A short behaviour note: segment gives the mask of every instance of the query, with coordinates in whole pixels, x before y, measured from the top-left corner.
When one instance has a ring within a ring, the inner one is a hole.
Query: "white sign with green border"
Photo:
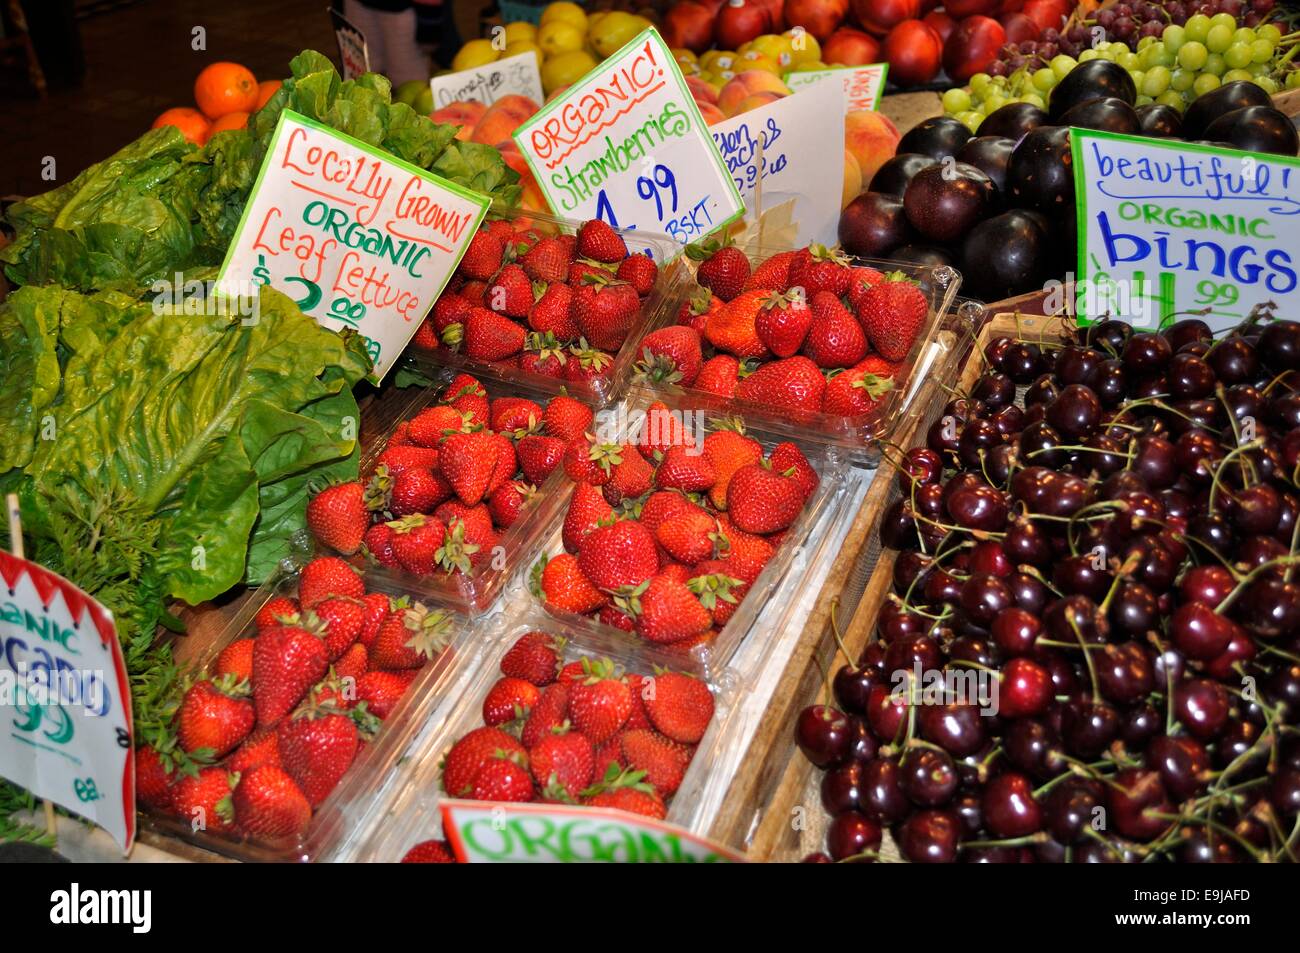
[[[840,80],[844,91],[844,113],[865,110],[877,111],[885,85],[888,63],[857,66],[845,66],[817,70],[795,71],[785,73],[783,79],[792,92],[808,88],[829,80]]]
[[[613,226],[665,234],[681,244],[693,242],[741,217],[745,207],[675,60],[656,29],[647,29],[519,127],[513,136],[553,211],[562,217],[582,220],[598,218]]]
[[[235,294],[251,285],[270,285],[294,299],[302,310],[329,328],[355,330],[362,335],[375,366],[370,380],[379,383],[412,337],[450,278],[490,205],[489,199],[287,109],[281,114],[267,155],[217,280],[220,293]]]
[[[1075,307],[1081,324],[1110,317],[1153,329],[1190,315],[1201,317],[1216,331],[1234,327],[1258,306],[1273,301],[1279,315],[1290,316],[1300,308],[1300,159],[1244,152],[1190,143],[1113,134],[1076,128],[1071,130],[1078,228],[1078,269],[1075,281]]]

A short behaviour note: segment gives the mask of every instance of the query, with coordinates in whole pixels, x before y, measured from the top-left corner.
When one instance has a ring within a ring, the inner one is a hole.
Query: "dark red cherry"
[[[943,663],[943,652],[937,640],[927,634],[909,636],[890,643],[886,650],[885,661],[885,670],[889,673],[907,672],[912,673],[918,671],[922,673],[941,668]]]
[[[1258,370],[1259,362],[1253,347],[1240,336],[1232,335],[1216,343],[1208,354],[1208,360],[1219,381],[1225,385],[1248,382],[1254,378]]]
[[[1291,320],[1277,320],[1266,324],[1260,334],[1259,351],[1269,368],[1277,371],[1300,369],[1300,325]]]
[[[1142,583],[1123,578],[1118,584],[1110,600],[1107,615],[1111,628],[1119,634],[1140,635],[1159,626],[1159,611],[1157,597],[1151,589]]]
[[[1066,596],[1051,603],[1043,615],[1045,629],[1054,641],[1079,644],[1080,640],[1089,644],[1100,644],[1105,642],[1109,627],[1106,620],[1093,600],[1083,595],[1076,594]]]
[[[1260,744],[1261,729],[1252,723],[1243,719],[1230,719],[1215,744],[1213,760],[1215,767],[1222,770],[1242,758],[1236,770],[1248,774],[1262,767],[1267,763],[1268,751],[1267,746]]]
[[[985,456],[1002,443],[1004,439],[996,424],[987,419],[972,419],[965,424],[958,442],[958,456],[965,465],[974,469],[979,469]]]
[[[1206,663],[1205,668],[1206,674],[1221,681],[1230,681],[1239,676],[1242,664],[1250,661],[1257,655],[1258,649],[1254,639],[1239,627],[1234,627],[1234,633],[1223,653]]]
[[[903,858],[913,863],[951,863],[956,860],[960,838],[961,823],[952,812],[943,810],[924,810],[911,814],[899,830],[898,845]]]
[[[1200,319],[1186,318],[1178,321],[1159,332],[1169,340],[1171,346],[1176,353],[1186,346],[1195,342],[1204,342],[1208,343],[1213,341],[1212,331],[1207,323]]]
[[[1281,513],[1281,496],[1272,486],[1260,483],[1237,492],[1232,517],[1233,526],[1239,534],[1248,535],[1273,533]]]
[[[1017,384],[1027,384],[1034,380],[1041,368],[1041,351],[1038,345],[1026,342],[1015,342],[1006,349],[997,367]]]
[[[1108,359],[1099,363],[1085,383],[1093,390],[1103,407],[1112,408],[1119,406],[1127,395],[1128,383],[1122,363],[1116,359]]]
[[[863,765],[861,781],[863,786],[860,799],[861,809],[866,815],[884,824],[892,824],[907,816],[911,809],[911,805],[901,787],[901,773],[896,761],[886,758],[878,758]]]
[[[1189,567],[1179,587],[1179,594],[1184,601],[1201,603],[1213,609],[1235,588],[1235,581],[1229,570],[1220,565],[1205,565]]]
[[[1045,420],[1062,436],[1077,439],[1081,438],[1092,431],[1100,421],[1102,412],[1101,403],[1096,394],[1084,384],[1069,384],[1047,407]]]
[[[1175,646],[1189,658],[1199,660],[1213,659],[1226,649],[1236,627],[1229,619],[1216,613],[1210,606],[1199,602],[1186,602],[1179,606],[1170,618],[1168,632]]]
[[[1182,724],[1189,734],[1200,740],[1207,741],[1216,737],[1227,722],[1230,709],[1229,697],[1221,684],[1207,679],[1192,679],[1175,686],[1173,694],[1173,709],[1176,717]]]
[[[1135,641],[1117,644],[1108,644],[1092,655],[1100,692],[1106,699],[1119,705],[1129,705],[1143,698],[1155,688],[1151,662],[1143,646]]]
[[[1007,583],[1012,592],[1017,607],[1034,614],[1041,614],[1047,605],[1049,592],[1046,586],[1037,578],[1025,572],[1017,572],[1008,578]]]
[[[976,399],[982,401],[990,411],[996,411],[1011,404],[1014,400],[1016,391],[1015,384],[1009,375],[996,371],[983,374],[976,382],[972,389],[972,396]]]
[[[828,769],[822,777],[820,791],[823,808],[832,816],[858,809],[862,793],[862,776],[863,766],[859,762],[850,761],[842,765]]]
[[[867,720],[872,732],[879,741],[886,744],[891,743],[898,737],[908,709],[906,688],[895,693],[890,684],[877,684],[871,689],[867,710]]]
[[[1206,829],[1191,829],[1178,848],[1177,859],[1179,863],[1192,864],[1208,864],[1239,863],[1242,859],[1240,850],[1229,840]]]
[[[1005,498],[1001,492],[989,486],[975,486],[960,489],[947,499],[947,508],[953,520],[965,529],[980,530],[996,532],[1004,528],[1008,513],[1008,506]]]
[[[1089,830],[1097,830],[1104,817],[1104,789],[1093,783],[1071,778],[1062,782],[1052,789],[1045,799],[1044,810],[1045,827],[1055,841],[1064,845],[1078,844],[1089,838]]]
[[[1300,585],[1269,576],[1265,576],[1252,582],[1242,594],[1235,608],[1241,624],[1250,632],[1260,638],[1271,640],[1293,637],[1300,629]]]
[[[985,540],[977,543],[970,553],[970,570],[975,573],[987,574],[1004,579],[1014,571],[1015,567],[1005,551],[1001,543],[995,540]]]
[[[1052,580],[1056,589],[1065,595],[1083,595],[1096,602],[1100,602],[1110,589],[1112,577],[1106,566],[1103,554],[1084,553],[1076,556],[1067,556],[1057,561],[1053,569]]]
[[[880,674],[875,668],[864,668],[846,663],[837,670],[832,682],[832,689],[836,702],[840,709],[848,713],[860,714],[865,713],[871,688],[882,679]]]
[[[922,737],[958,758],[965,757],[980,751],[985,745],[987,738],[986,728],[988,720],[974,702],[991,705],[993,699],[972,699],[970,705],[950,701],[942,704],[926,704],[918,707],[918,722]]]
[[[1150,769],[1129,768],[1118,772],[1106,789],[1111,828],[1125,838],[1138,841],[1150,841],[1168,829],[1172,821],[1160,815],[1171,815],[1173,811],[1158,772]]]
[[[1174,801],[1180,802],[1200,794],[1208,784],[1210,773],[1210,757],[1204,746],[1198,741],[1190,737],[1166,735],[1153,739],[1147,748],[1145,761],[1147,766],[1159,772],[1164,788]]]
[[[1028,519],[1013,519],[1008,527],[1001,546],[1008,559],[1018,565],[1046,566],[1052,558],[1052,547],[1046,534],[1037,523]]]
[[[1018,455],[1022,463],[1029,466],[1060,468],[1069,461],[1069,452],[1058,448],[1067,442],[1046,420],[1027,424],[1020,433],[1017,442]]]
[[[1288,769],[1277,772],[1269,787],[1269,803],[1280,816],[1289,820],[1300,813],[1300,770]]]
[[[827,848],[833,860],[842,861],[851,858],[857,858],[864,853],[873,854],[879,849],[882,838],[882,828],[877,822],[856,811],[851,811],[836,816],[832,821],[827,832]],[[871,856],[860,858],[864,861],[874,860]]]
[[[901,783],[904,792],[912,803],[922,807],[939,807],[947,803],[957,790],[959,780],[957,771],[951,757],[945,752],[926,747],[909,750],[900,763]]]
[[[1141,478],[1146,486],[1152,489],[1160,489],[1171,486],[1177,480],[1178,470],[1174,444],[1160,435],[1139,435],[1133,446],[1134,458],[1132,464],[1133,472]]]
[[[1031,654],[1037,641],[1043,633],[1043,627],[1039,618],[1030,612],[1014,606],[1001,611],[992,623],[991,634],[1000,651],[1006,656],[1012,657]]]
[[[1120,736],[1126,746],[1132,751],[1142,751],[1152,739],[1160,735],[1165,730],[1164,717],[1149,701],[1132,706],[1124,715]]]
[[[1050,674],[1038,663],[1026,658],[1013,658],[1003,666],[999,681],[998,714],[1004,718],[1017,718],[1042,714],[1047,708],[1053,697],[1053,688]]]
[[[1143,332],[1136,333],[1126,342],[1121,356],[1126,370],[1135,375],[1152,374],[1162,372],[1173,355],[1173,349],[1167,339],[1158,334]]]
[[[1062,735],[1067,750],[1078,758],[1093,759],[1106,750],[1117,735],[1120,727],[1120,719],[1114,708],[1105,702],[1095,701],[1076,701],[1066,705],[1063,712]]]
[[[796,724],[796,742],[810,762],[821,769],[845,760],[848,751],[850,726],[849,720],[844,713],[828,706],[814,705],[806,708],[801,712]]]
[[[1012,594],[1007,584],[996,576],[977,572],[969,576],[963,585],[960,598],[960,606],[968,618],[982,626],[989,626],[999,613],[1013,604]]]
[[[1042,810],[1033,794],[1033,786],[1025,775],[1014,772],[1006,772],[991,779],[985,787],[981,802],[981,807],[986,827],[997,838],[1013,838],[1026,836],[1039,830],[1042,826]]]
[[[1120,320],[1107,319],[1090,326],[1086,329],[1085,342],[1089,347],[1097,348],[1106,353],[1118,356],[1122,351],[1124,344],[1133,333],[1133,326]]]
[[[1054,373],[1056,378],[1062,386],[1081,384],[1085,383],[1104,356],[1091,349],[1075,345],[1068,345],[1058,351]]]
[[[898,485],[905,494],[909,492],[914,481],[921,484],[938,483],[942,477],[943,467],[942,458],[934,451],[926,447],[917,447],[907,451],[898,472]]]
[[[1011,722],[1006,731],[1005,746],[1007,759],[1019,769],[1040,778],[1054,777],[1067,768],[1067,764],[1062,754],[1060,741],[1040,719],[1022,718]]]
[[[1199,356],[1189,353],[1178,353],[1171,358],[1165,373],[1169,384],[1171,396],[1177,400],[1208,397],[1214,393],[1216,378],[1209,362]]]

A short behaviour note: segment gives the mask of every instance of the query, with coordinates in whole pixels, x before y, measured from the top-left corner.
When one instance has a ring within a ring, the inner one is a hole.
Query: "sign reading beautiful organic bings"
[[[877,110],[882,94],[889,64],[870,64],[861,66],[841,67],[817,70],[789,72],[784,75],[785,84],[794,92],[837,79],[842,85],[845,95],[843,107],[845,113],[862,110]]]
[[[364,34],[350,21],[337,11],[331,10],[331,16],[335,31],[337,44],[339,49],[342,68],[341,73],[343,79],[354,79],[370,71],[367,44]]]
[[[362,334],[375,365],[372,380],[379,382],[410,339],[451,276],[487,210],[490,200],[287,110],[281,115],[271,146],[217,281],[222,290],[250,280],[282,291],[328,328],[354,329]]]
[[[552,210],[562,217],[578,219],[599,218],[616,227],[637,228],[667,235],[682,243],[695,241],[743,214],[743,204],[674,59],[658,33],[649,28],[540,111],[513,134]]]
[[[744,862],[743,855],[664,822],[607,808],[569,807],[562,804],[508,803],[445,799],[440,805],[445,833],[460,862],[497,863],[697,863]]]
[[[68,581],[36,564],[0,551],[0,774],[11,781],[102,826],[127,851],[135,834],[135,801],[131,703],[127,675],[111,613]]]
[[[489,106],[502,97],[513,94],[525,96],[539,104],[544,98],[536,56],[533,52],[526,52],[478,67],[432,77],[430,82],[435,110],[455,102],[476,100]]]
[[[1076,283],[1077,312],[1083,322],[1112,317],[1153,328],[1191,314],[1200,315],[1215,331],[1235,326],[1259,304],[1276,302],[1279,316],[1289,316],[1300,306],[1300,160],[1185,143],[1074,129],[1070,130],[1075,172],[1079,253]]]

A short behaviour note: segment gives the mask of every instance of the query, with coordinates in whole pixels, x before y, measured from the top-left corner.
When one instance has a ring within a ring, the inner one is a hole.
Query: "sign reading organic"
[[[460,101],[476,101],[490,105],[503,96],[512,94],[525,96],[539,104],[544,98],[536,54],[529,51],[478,67],[432,77],[430,82],[435,110]]]
[[[835,245],[843,190],[845,124],[840,106],[844,94],[834,83],[813,86],[798,94],[782,98],[710,127],[710,131],[751,216],[791,200],[794,234],[781,236],[795,248],[814,242]]]
[[[844,93],[843,109],[845,113],[862,110],[877,110],[884,87],[889,64],[882,63],[859,66],[839,67],[817,70],[789,72],[784,75],[784,80],[789,88],[795,92],[822,84],[829,80],[840,80]]]
[[[1071,129],[1078,223],[1078,271],[1075,284],[1078,317],[1085,322],[1113,316],[1139,326],[1156,327],[1190,314],[1200,315],[1216,331],[1236,325],[1258,305],[1273,301],[1283,316],[1300,308],[1300,160],[1186,143]]]
[[[341,73],[343,79],[354,79],[370,71],[367,44],[363,33],[353,24],[336,10],[330,10],[339,51],[342,68]]]
[[[65,579],[36,564],[0,551],[0,774],[37,796],[58,804],[104,828],[127,851],[135,835],[135,782],[131,702],[127,675],[111,613]]]
[[[568,807],[562,804],[507,803],[447,799],[440,804],[444,831],[460,862],[493,863],[708,863],[745,861],[743,855],[664,822],[608,808]]]
[[[562,217],[581,219],[599,218],[616,227],[635,228],[668,235],[680,243],[692,242],[741,216],[743,203],[677,65],[658,32],[649,28],[514,131],[514,138],[530,166],[551,208]]]
[[[358,330],[375,364],[372,380],[379,382],[413,335],[453,272],[487,210],[490,200],[290,111],[282,113],[269,150],[218,279],[218,287],[228,292],[241,282],[269,284],[295,300],[301,309],[330,328]]]

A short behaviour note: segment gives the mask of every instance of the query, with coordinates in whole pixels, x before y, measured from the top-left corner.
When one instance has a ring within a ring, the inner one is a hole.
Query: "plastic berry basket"
[[[245,862],[308,862],[321,858],[350,833],[356,819],[363,814],[385,778],[406,755],[406,750],[433,712],[451,680],[474,661],[473,622],[453,608],[413,592],[380,573],[360,571],[368,593],[381,592],[395,599],[403,597],[449,616],[449,639],[445,648],[421,667],[370,743],[364,744],[333,791],[314,809],[309,824],[301,835],[275,840],[260,839],[244,832],[220,833],[196,828],[190,820],[140,805],[142,821],[147,828],[176,838],[221,855]],[[256,635],[255,616],[272,598],[297,595],[299,572],[284,568],[251,595],[224,629],[193,659],[188,671],[198,678],[210,674],[224,648],[239,639]]]
[[[845,448],[795,435],[774,432],[755,426],[749,414],[719,413],[672,394],[651,394],[642,390],[633,393],[624,403],[624,442],[632,439],[651,402],[658,401],[698,427],[702,437],[725,426],[743,425],[746,434],[761,443],[766,458],[779,443],[790,442],[797,445],[819,476],[818,485],[731,616],[713,640],[686,649],[653,643],[635,634],[546,604],[540,595],[533,595],[548,614],[574,624],[590,625],[604,632],[611,644],[623,644],[628,653],[647,652],[674,658],[693,657],[693,666],[709,677],[725,668],[755,627],[755,623],[798,554],[821,545],[821,540],[812,537],[812,531],[824,514],[840,509],[848,493],[842,476],[852,462]],[[562,513],[543,543],[548,557],[563,552]]]
[[[494,619],[493,635],[463,693],[443,707],[411,749],[408,769],[391,779],[385,800],[375,807],[355,848],[337,858],[362,862],[397,862],[415,845],[428,839],[444,840],[440,803],[445,799],[441,778],[441,761],[456,741],[473,729],[483,726],[482,705],[492,685],[501,677],[500,660],[519,637],[530,631],[543,631],[566,639],[562,661],[566,663],[584,658],[612,660],[620,671],[652,675],[655,667],[701,676],[688,659],[653,653],[629,654],[600,627],[583,620],[561,621],[533,607],[524,607]],[[713,694],[715,707],[713,719],[696,749],[679,788],[667,801],[665,822],[703,836],[709,823],[704,811],[729,780],[711,769],[720,746],[727,738],[740,694],[734,673],[728,670],[704,679]],[[558,859],[539,855],[538,861]]]
[[[489,362],[473,359],[447,346],[429,350],[414,343],[405,352],[406,363],[427,375],[429,366],[448,366],[513,385],[533,386],[543,392],[558,393],[562,390],[595,407],[603,407],[615,400],[626,388],[638,355],[637,344],[648,326],[659,322],[664,314],[674,313],[688,278],[688,272],[682,260],[682,246],[667,236],[620,228],[615,230],[626,242],[631,253],[648,253],[659,266],[659,275],[654,287],[642,302],[639,314],[605,376],[589,381],[573,381],[522,370],[505,362]],[[511,221],[518,227],[531,227],[542,234],[575,234],[582,223],[542,213],[492,209],[487,219]]]
[[[753,425],[773,433],[852,448],[855,462],[874,467],[879,461],[878,441],[889,441],[924,404],[923,393],[935,380],[951,378],[974,333],[970,318],[953,310],[961,276],[952,268],[849,257],[850,263],[886,272],[899,271],[918,283],[928,300],[928,315],[891,388],[870,412],[849,416],[810,411],[789,411],[738,398],[726,398],[691,387],[651,381],[633,371],[632,388],[659,396],[674,394],[693,406],[730,414],[741,414]],[[676,324],[679,308],[701,289],[693,276],[698,264],[690,260],[691,278],[682,284],[683,293],[673,307],[659,313],[656,320],[646,327],[645,334]],[[792,249],[741,245],[753,266],[776,253]],[[706,356],[712,352],[705,341]]]

